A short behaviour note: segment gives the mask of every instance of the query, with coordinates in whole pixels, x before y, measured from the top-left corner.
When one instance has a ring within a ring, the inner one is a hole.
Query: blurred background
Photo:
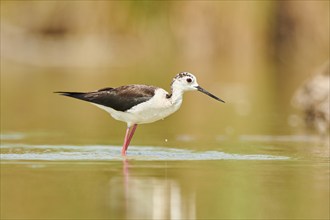
[[[46,142],[71,143],[92,143],[121,145],[126,124],[111,119],[106,113],[91,105],[54,94],[53,91],[90,91],[105,87],[139,83],[159,86],[169,91],[172,79],[178,72],[189,71],[196,75],[201,86],[225,100],[226,104],[219,103],[198,92],[185,94],[183,105],[179,111],[165,120],[152,124],[140,126],[134,140],[134,144],[150,144],[171,145],[171,140],[189,140],[194,139],[211,140],[240,135],[284,135],[306,132],[306,120],[313,129],[307,132],[327,133],[329,118],[329,1],[120,1],[1,1],[1,132],[7,134],[13,133],[34,134],[46,133],[54,136]],[[320,77],[311,87],[300,87],[313,80],[316,76]],[[314,95],[313,88],[322,88]],[[314,107],[322,102],[322,108]]]
[[[329,12],[329,1],[316,0],[288,1],[5,1],[1,0],[1,77],[0,218],[7,219],[214,219],[329,219]],[[119,154],[127,125],[113,119],[105,112],[87,103],[54,94],[54,91],[91,91],[106,87],[115,87],[127,84],[147,84],[161,87],[169,91],[172,78],[181,71],[189,71],[196,75],[201,86],[227,102],[222,104],[198,92],[186,93],[180,110],[164,120],[139,126],[128,151],[128,160],[123,162]],[[212,156],[221,156],[205,158],[205,154]]]

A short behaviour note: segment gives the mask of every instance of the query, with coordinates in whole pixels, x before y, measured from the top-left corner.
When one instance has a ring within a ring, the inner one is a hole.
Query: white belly
[[[129,127],[135,124],[141,124],[154,122],[158,120],[162,119],[170,115],[179,109],[182,103],[182,99],[178,100],[174,103],[172,103],[171,99],[165,97],[167,93],[164,89],[157,89],[154,96],[149,100],[145,102],[139,104],[130,109],[125,112],[115,110],[111,108],[97,104],[93,104],[110,113],[112,117],[116,119],[127,123]]]

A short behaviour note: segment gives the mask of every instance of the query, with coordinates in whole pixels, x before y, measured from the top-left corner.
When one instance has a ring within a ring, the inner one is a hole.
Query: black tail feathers
[[[82,97],[84,97],[82,96],[86,93],[80,92],[70,92],[56,91],[57,92],[53,92],[64,96],[66,96],[75,98],[79,98],[78,99]]]

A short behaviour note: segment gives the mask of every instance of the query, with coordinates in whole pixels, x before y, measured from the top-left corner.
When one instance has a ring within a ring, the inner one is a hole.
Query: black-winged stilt
[[[123,86],[115,88],[105,88],[92,92],[55,92],[60,94],[89,102],[106,111],[115,119],[127,123],[127,128],[121,154],[125,157],[127,149],[136,129],[138,124],[150,123],[164,118],[170,115],[179,109],[182,103],[184,92],[197,90],[219,101],[224,102],[223,100],[208,92],[198,85],[196,78],[194,75],[188,72],[181,72],[174,77],[171,86],[171,93],[166,92],[164,89],[158,87],[145,85],[138,85],[136,84]]]

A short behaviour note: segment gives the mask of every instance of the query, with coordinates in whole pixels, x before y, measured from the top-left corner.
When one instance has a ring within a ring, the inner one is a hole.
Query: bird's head
[[[187,91],[193,91],[197,90],[219,101],[224,102],[223,100],[210,93],[198,85],[196,77],[192,74],[188,72],[181,72],[174,77],[172,82],[171,87],[173,91],[175,90],[184,92]]]
[[[177,89],[183,91],[190,91],[197,90],[198,84],[195,76],[192,74],[188,72],[181,72],[174,77],[171,85],[172,89]]]

